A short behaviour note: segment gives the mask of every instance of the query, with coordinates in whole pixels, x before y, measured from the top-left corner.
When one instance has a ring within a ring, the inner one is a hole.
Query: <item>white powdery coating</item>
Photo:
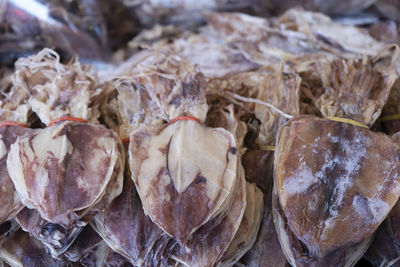
[[[354,185],[352,178],[360,172],[361,166],[360,164],[367,155],[366,144],[368,145],[370,140],[364,136],[359,137],[352,140],[341,139],[328,133],[328,136],[334,144],[340,142],[341,149],[345,152],[343,157],[334,156],[326,166],[327,169],[336,166],[340,166],[342,173],[340,176],[336,177],[335,186],[333,189],[334,200],[329,209],[329,218],[324,223],[324,233],[320,236],[323,237],[328,233],[326,231],[334,226],[336,220],[339,215],[339,210],[341,209],[346,192]],[[353,200],[353,204],[359,201],[356,197]]]
[[[309,187],[318,182],[320,177],[316,177],[312,172],[311,168],[307,166],[305,162],[302,162],[297,171],[290,176],[285,179],[284,182],[283,187],[285,191],[288,195],[294,195],[300,193],[305,192]]]

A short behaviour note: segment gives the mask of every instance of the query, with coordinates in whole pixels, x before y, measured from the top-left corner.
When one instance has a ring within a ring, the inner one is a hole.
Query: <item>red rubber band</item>
[[[27,124],[23,123],[21,123],[10,121],[4,121],[0,122],[0,127],[7,126],[16,126],[27,127]]]
[[[184,120],[191,120],[195,121],[199,123],[201,123],[200,119],[197,118],[192,116],[181,116],[170,120],[169,123],[173,123],[177,121]]]
[[[127,143],[131,142],[130,141],[130,138],[129,137],[127,138],[123,138],[122,141],[124,144]]]
[[[51,126],[56,123],[62,121],[67,121],[65,120],[72,121],[86,123],[88,123],[88,121],[84,119],[79,118],[75,117],[66,116],[62,117],[61,117],[57,119],[51,121],[48,125],[49,126]]]

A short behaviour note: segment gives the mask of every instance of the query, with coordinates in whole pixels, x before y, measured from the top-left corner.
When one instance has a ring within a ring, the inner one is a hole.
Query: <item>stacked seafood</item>
[[[1,71],[0,128],[0,203],[0,262],[13,266],[289,266],[354,266],[364,255],[373,265],[396,264],[398,259],[400,196],[399,93],[400,53],[397,45],[379,41],[360,28],[338,24],[322,14],[293,9],[276,18],[266,19],[238,13],[204,13],[207,24],[195,32],[176,30],[161,26],[145,31],[130,42],[131,57],[116,66],[100,70],[81,65],[75,58],[64,65],[54,50],[46,49],[16,62],[14,71]]]

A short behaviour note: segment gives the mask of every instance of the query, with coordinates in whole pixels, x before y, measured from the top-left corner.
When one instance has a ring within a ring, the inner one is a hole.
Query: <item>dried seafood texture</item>
[[[103,240],[96,232],[91,226],[87,226],[79,235],[70,248],[64,253],[64,257],[73,262],[77,262],[79,266],[92,267],[94,266],[99,267],[113,267],[132,266],[125,258],[111,250]]]
[[[386,20],[388,21],[381,21],[371,25],[368,29],[369,34],[374,38],[379,41],[383,42],[387,44],[398,44],[400,43],[399,34],[399,29],[395,22],[390,20]]]
[[[385,266],[400,267],[400,257],[397,252],[394,241],[389,233],[390,233],[389,226],[385,220],[380,226],[377,231],[373,240],[364,257],[366,259],[374,266]]]
[[[253,267],[263,266],[268,267],[290,267],[289,263],[288,263],[280,245],[273,221],[272,214],[271,205],[267,206],[267,204],[271,204],[271,200],[265,200],[264,210],[260,227],[257,237],[253,246],[240,260],[240,263],[244,265],[244,266]]]
[[[134,83],[131,77],[127,78],[121,78],[113,82],[113,86],[116,90],[117,94],[118,95],[109,102],[108,107],[112,109],[114,114],[116,114],[118,123],[115,127],[121,138],[129,138],[130,133],[142,124],[150,124],[156,125],[162,123],[162,118],[159,118],[160,110],[157,105],[153,102],[151,97],[147,91],[139,84]]]
[[[382,118],[378,120],[378,121],[384,132],[391,135],[396,133],[400,131],[400,121],[397,117],[400,112],[400,105],[399,107],[400,99],[400,79],[397,79],[394,84],[392,88],[387,102],[383,108],[382,113]]]
[[[344,25],[333,21],[327,16],[320,13],[306,11],[299,9],[290,9],[281,16],[279,18],[280,26],[290,31],[296,32],[315,42],[323,49],[329,52],[341,56],[352,57],[352,54],[375,56],[387,46],[384,43],[377,41],[360,28],[348,25]]]
[[[116,253],[111,249],[107,245],[104,240],[79,262],[79,266],[90,267],[96,266],[97,267],[132,267],[133,265],[128,262],[124,257]]]
[[[44,236],[45,241],[40,238],[47,245],[53,246],[60,254],[68,247],[79,231],[97,211],[103,209],[122,191],[124,158],[124,153],[121,141],[113,132],[100,125],[70,122],[66,121],[34,132],[18,139],[11,147],[7,162],[7,169],[19,195],[24,205],[31,209],[35,209],[45,221],[58,225],[66,231],[73,233],[74,237],[56,235]]]
[[[23,207],[19,196],[16,192],[14,185],[9,175],[7,168],[7,157],[9,153],[11,145],[20,137],[34,133],[36,131],[31,129],[20,126],[14,125],[8,125],[0,127],[0,208],[0,224],[14,217]]]
[[[258,150],[249,150],[242,156],[241,160],[246,174],[246,180],[257,185],[258,189],[259,187],[265,195],[271,194],[272,190],[273,178],[274,151]]]
[[[80,261],[94,251],[104,241],[89,224],[82,230],[74,241],[72,245],[64,252],[63,256],[67,259],[72,262],[78,262]]]
[[[5,120],[17,122],[22,123],[26,123],[28,120],[28,116],[30,108],[28,103],[29,97],[28,91],[24,90],[19,90],[17,86],[13,86],[13,83],[16,83],[16,80],[18,80],[18,76],[14,74],[11,70],[0,69],[0,120],[4,121]]]
[[[133,181],[128,177],[126,177],[122,194],[119,196],[108,206],[104,212],[101,212],[94,217],[92,224],[95,229],[112,249],[122,255],[132,264],[136,266],[160,266],[164,251],[171,238],[162,231],[157,225],[153,223],[149,217],[145,215],[138,195],[135,189]]]
[[[35,112],[42,122],[47,125],[53,120],[57,119],[64,116],[71,116],[91,121],[92,122],[97,122],[98,112],[92,108],[92,99],[101,92],[97,84],[97,78],[91,74],[89,68],[81,65],[77,60],[72,60],[68,65],[61,64],[59,56],[55,51],[48,49],[43,49],[42,51],[27,58],[21,58],[15,63],[16,73],[16,78],[14,85],[18,91],[24,91],[28,92],[30,97],[29,103],[33,112]]]
[[[217,78],[221,78],[243,72],[253,70],[261,66],[260,65],[248,60],[239,49],[222,43],[219,39],[205,34],[193,34],[186,38],[175,39],[171,45],[168,48],[172,50],[193,64],[199,67],[200,71],[209,79]]]
[[[180,120],[158,127],[142,127],[132,133],[129,148],[129,159],[131,173],[143,205],[146,214],[162,229],[177,240],[180,245],[185,245],[195,231],[211,219],[225,212],[234,197],[235,189],[238,183],[238,160],[237,141],[232,134],[221,128],[207,128],[200,123],[192,120]]]
[[[318,96],[315,104],[324,116],[331,116],[349,118],[371,126],[381,114],[382,109],[388,98],[392,87],[397,77],[396,71],[393,66],[393,57],[397,57],[398,53],[388,54],[390,63],[385,60],[386,55],[372,59],[364,58],[364,60],[336,60],[330,64],[321,64],[319,70],[324,90],[322,95]],[[399,48],[394,48],[397,53]]]
[[[225,129],[232,133],[236,138],[241,152],[246,149],[244,145],[244,139],[247,133],[247,127],[244,122],[237,119],[238,115],[235,113],[233,105],[225,105],[216,103],[218,104],[212,104],[207,114],[206,122],[205,122],[208,127],[216,128],[220,127]]]
[[[239,50],[246,59],[253,63],[261,65],[275,71],[279,71],[281,61],[290,61],[294,64],[296,71],[301,72],[314,71],[312,65],[322,59],[331,59],[334,55],[327,49],[321,49],[321,45],[316,41],[297,31],[291,30],[287,30],[279,24],[275,18],[269,20],[244,14],[236,13],[213,13],[211,12],[206,15],[208,26],[206,33],[220,39],[228,45]]]
[[[64,267],[69,266],[67,262],[61,259],[55,259],[50,256],[47,252],[45,248],[39,241],[34,238],[29,236],[29,234],[21,230],[20,230],[9,240],[0,248],[0,258],[6,263],[12,266],[45,266]]]
[[[161,118],[168,121],[182,115],[188,115],[193,116],[203,121],[205,120],[208,108],[205,95],[207,84],[204,75],[185,59],[173,54],[164,55],[160,53],[153,52],[147,60],[140,63],[132,70],[131,74],[136,87],[143,87],[150,96],[154,104],[158,106]]]
[[[196,70],[189,62],[175,55],[166,55],[153,51],[144,51],[123,68],[120,73],[115,76],[112,86],[117,92],[117,96],[116,100],[109,103],[110,108],[116,113],[119,121],[118,131],[123,138],[128,137],[131,131],[135,129],[141,124],[156,125],[160,125],[164,122],[182,115],[188,115],[196,117],[203,121],[206,116],[208,108],[205,96],[205,92],[207,85],[204,75]]]
[[[296,9],[291,9],[279,17],[267,19],[236,13],[220,13],[210,12],[206,14],[208,24],[206,33],[222,40],[230,46],[240,50],[249,61],[277,70],[279,65],[282,61],[288,61],[292,63],[299,74],[309,75],[315,72],[315,63],[330,61],[337,57],[344,58],[359,58],[365,55],[375,56],[385,49],[387,45],[374,39],[366,32],[359,28],[334,22],[328,17],[322,14]]]
[[[183,265],[183,266],[206,267],[216,266],[229,246],[233,241],[239,228],[245,212],[246,206],[246,183],[244,177],[244,170],[240,165],[240,177],[238,178],[239,182],[232,204],[223,218],[219,217],[215,217],[210,220],[195,232],[193,234],[191,239],[185,248],[176,243],[171,253],[170,258]]]
[[[399,160],[399,146],[392,138],[382,133],[377,133],[351,124],[326,120],[311,116],[302,116],[292,119],[280,129],[275,153],[274,174],[274,221],[280,241],[289,262],[296,267],[305,264],[343,264],[350,267],[365,251],[374,233],[396,203],[400,195],[399,184],[400,171]]]
[[[257,99],[271,104],[286,113],[293,115],[298,115],[300,111],[300,85],[301,79],[296,73],[285,73],[281,72],[276,74],[260,77],[263,82],[260,81],[260,86],[258,90],[258,94]],[[276,136],[280,128],[287,120],[279,114],[270,109],[270,108],[260,104],[255,104],[255,117],[260,120],[261,124],[260,130],[257,142],[260,145],[274,145],[275,143]]]
[[[17,222],[21,227],[24,231],[29,233],[29,235],[38,240],[46,247],[48,252],[54,257],[56,258],[63,254],[74,241],[78,234],[82,231],[83,227],[79,227],[65,228],[59,224],[52,223],[47,221],[43,219],[37,211],[32,209],[25,208],[17,214],[15,218]]]
[[[248,181],[255,182],[257,186],[264,192],[264,206],[261,224],[255,243],[251,249],[240,259],[240,263],[246,266],[253,267],[263,266],[284,267],[289,267],[284,254],[280,245],[273,221],[272,214],[272,197],[273,177],[274,151],[250,150],[242,157],[242,161],[246,174],[246,178]]]
[[[259,101],[266,102],[273,105],[282,111],[292,115],[298,115],[300,112],[300,88],[301,78],[292,70],[284,73],[282,65],[282,69],[276,72],[270,73],[264,70],[260,70],[256,72],[244,72],[233,76],[225,80],[213,81],[209,83],[210,92],[217,92],[223,90],[229,93],[224,97],[230,99],[233,103],[237,103],[237,100],[232,98],[229,94],[231,92],[250,98],[254,98],[253,101]],[[255,112],[255,117],[261,122],[257,140],[258,145],[274,145],[276,137],[280,127],[288,120],[264,105],[257,103],[245,103],[244,109]]]
[[[259,190],[255,184],[246,183],[246,206],[242,220],[234,238],[229,245],[222,258],[219,266],[233,266],[254,244],[256,240],[257,236],[259,230],[264,208],[263,203],[263,194],[260,189]]]

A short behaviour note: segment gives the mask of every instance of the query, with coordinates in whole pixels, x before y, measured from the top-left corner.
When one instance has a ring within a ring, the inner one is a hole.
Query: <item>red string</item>
[[[67,121],[65,120],[72,121],[85,123],[89,122],[87,120],[80,118],[68,116],[63,116],[65,117],[61,117],[57,119],[51,121],[48,125],[49,126],[51,126],[56,123],[62,121]]]
[[[0,127],[7,126],[16,126],[27,127],[27,124],[23,123],[21,123],[10,121],[4,121],[0,122]]]
[[[180,116],[178,117],[177,117],[173,119],[170,120],[169,123],[173,123],[177,121],[184,120],[191,120],[195,121],[199,123],[201,123],[201,122],[198,118],[191,116]]]

